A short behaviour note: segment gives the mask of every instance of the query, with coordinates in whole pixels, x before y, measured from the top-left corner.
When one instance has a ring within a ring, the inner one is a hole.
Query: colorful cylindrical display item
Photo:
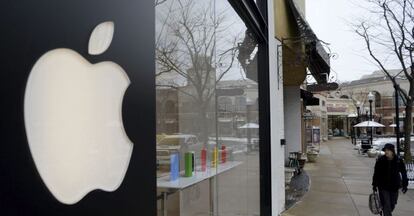
[[[217,167],[218,159],[218,148],[216,147],[214,147],[212,154],[212,158],[211,162],[212,164],[212,168],[216,168]]]
[[[192,177],[193,175],[193,161],[194,153],[192,152],[187,152],[186,151],[184,160],[185,166],[185,177]]]
[[[207,151],[204,147],[201,151],[201,171],[204,172],[206,171],[207,167]]]
[[[227,159],[227,153],[226,146],[224,145],[222,145],[221,150],[221,163],[226,163]]]
[[[179,177],[179,173],[180,161],[179,152],[174,152],[170,154],[170,181],[174,181],[178,179]]]

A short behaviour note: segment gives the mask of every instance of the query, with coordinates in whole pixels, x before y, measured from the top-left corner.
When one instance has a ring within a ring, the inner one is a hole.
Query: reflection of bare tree
[[[193,110],[197,112],[199,119],[194,119],[201,124],[198,132],[202,135],[201,139],[207,140],[209,128],[208,129],[207,112],[212,106],[212,99],[215,94],[215,86],[231,68],[233,65],[237,49],[237,37],[229,38],[224,25],[225,18],[224,14],[217,14],[209,1],[184,0],[171,0],[162,4],[163,10],[163,19],[158,23],[156,44],[157,78],[159,80],[163,77],[170,77],[161,82],[157,82],[157,86],[175,89],[189,98],[194,106]],[[158,0],[159,3],[164,1]]]

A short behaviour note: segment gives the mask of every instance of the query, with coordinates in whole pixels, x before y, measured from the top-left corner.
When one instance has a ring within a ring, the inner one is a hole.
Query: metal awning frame
[[[299,35],[298,37],[282,39],[282,44],[284,40],[292,40],[298,42],[303,42],[305,45],[305,53],[308,60],[307,65],[312,75],[318,83],[326,83],[330,72],[330,54],[327,53],[323,46],[321,41],[317,37],[298,8],[294,0],[287,0],[299,30]]]

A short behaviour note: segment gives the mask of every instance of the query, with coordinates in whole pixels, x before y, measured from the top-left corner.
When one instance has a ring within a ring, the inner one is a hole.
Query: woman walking
[[[397,203],[398,197],[398,191],[401,187],[403,193],[406,193],[408,184],[407,174],[404,162],[396,154],[394,145],[390,144],[386,144],[383,149],[386,155],[379,157],[375,165],[375,167],[372,185],[374,191],[379,190],[379,194],[381,202],[383,208],[383,212],[384,216],[392,216],[392,213]]]

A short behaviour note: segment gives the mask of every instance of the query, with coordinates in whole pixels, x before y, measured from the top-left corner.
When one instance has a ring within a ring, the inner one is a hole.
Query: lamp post
[[[402,127],[402,131],[399,132],[402,132],[402,134],[405,134],[405,127],[404,126],[406,122],[405,119],[406,113],[404,109],[402,112],[402,116],[403,122],[402,120],[403,124],[400,126]],[[406,136],[404,135],[403,135],[404,137]]]
[[[369,121],[373,121],[372,116],[372,102],[373,102],[375,98],[374,94],[371,93],[373,92],[369,92],[368,97],[368,99],[370,106],[369,112],[370,111]],[[370,134],[371,144],[373,143],[373,129],[371,126],[370,130]]]
[[[357,110],[357,124],[360,123],[360,110],[361,102],[357,101],[356,104],[357,108],[356,106]],[[361,136],[360,135],[360,131],[358,127],[356,130],[358,131],[356,131],[357,133],[357,137]]]
[[[395,130],[396,136],[397,154],[399,158],[400,155],[400,132],[399,115],[399,99],[398,90],[399,86],[398,85],[394,85],[395,93],[395,108],[396,122],[396,126]]]

